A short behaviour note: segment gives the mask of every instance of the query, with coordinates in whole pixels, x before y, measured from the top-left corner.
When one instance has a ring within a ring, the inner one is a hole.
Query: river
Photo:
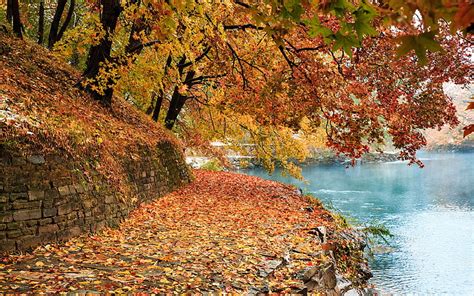
[[[259,168],[244,170],[245,173],[283,182],[293,184],[321,199],[325,204],[361,222],[374,222],[383,223],[395,237],[388,239],[391,251],[377,254],[369,261],[375,277],[370,281],[382,291],[395,294],[442,295],[474,295],[474,153],[431,153],[421,152],[419,156],[426,166],[422,169],[416,166],[409,166],[404,162],[396,162],[358,165],[348,168],[342,165],[307,165],[303,167],[303,176],[309,183],[282,176],[278,170],[271,176]]]

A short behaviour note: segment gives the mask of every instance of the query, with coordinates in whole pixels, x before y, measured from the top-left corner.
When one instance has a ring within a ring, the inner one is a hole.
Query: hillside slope
[[[59,61],[47,50],[31,42],[19,40],[4,33],[0,33],[0,146],[26,155],[40,151],[51,153],[59,153],[68,157],[85,159],[96,170],[103,174],[113,183],[120,183],[123,173],[119,159],[124,156],[132,156],[145,148],[154,149],[160,142],[170,142],[176,146],[181,146],[172,134],[162,128],[119,98],[115,98],[110,109],[102,106],[74,86],[80,80],[80,74],[70,66]]]

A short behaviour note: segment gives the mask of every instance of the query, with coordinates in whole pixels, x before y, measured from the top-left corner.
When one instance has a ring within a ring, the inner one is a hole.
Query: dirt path
[[[33,253],[0,257],[0,291],[29,292],[94,291],[137,292],[184,292],[225,291],[229,292],[280,291],[303,288],[304,284],[301,278],[301,271],[310,267],[323,265],[327,259],[320,251],[322,247],[310,232],[316,227],[323,225],[331,227],[331,216],[316,204],[311,204],[292,187],[254,177],[230,173],[195,171],[196,180],[184,188],[137,209],[116,229],[106,229],[92,236],[83,236],[61,244],[44,246],[36,249]]]

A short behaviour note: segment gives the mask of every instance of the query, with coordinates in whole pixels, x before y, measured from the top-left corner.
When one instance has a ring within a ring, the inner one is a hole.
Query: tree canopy
[[[382,150],[387,141],[400,151],[400,158],[416,162],[416,151],[427,143],[421,131],[428,128],[439,128],[446,124],[457,125],[454,105],[443,92],[443,83],[467,84],[472,80],[472,38],[474,9],[468,0],[454,1],[407,1],[321,0],[187,1],[133,0],[67,1],[30,3],[7,0],[6,18],[19,38],[25,35],[51,47],[61,58],[82,69],[83,75],[77,86],[89,92],[105,105],[113,104],[113,93],[124,98],[170,129],[175,129],[188,144],[206,148],[209,141],[220,140],[239,148],[241,143],[254,143],[256,154],[270,170],[275,160],[291,171],[295,171],[292,159],[305,159],[310,147],[327,146],[354,159],[371,150]],[[50,27],[48,38],[44,40],[45,25]]]

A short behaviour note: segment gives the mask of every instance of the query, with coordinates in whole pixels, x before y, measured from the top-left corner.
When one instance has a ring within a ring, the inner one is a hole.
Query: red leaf
[[[474,133],[474,124],[470,124],[472,125],[469,125],[463,128],[464,132],[463,137],[466,137],[471,134]]]
[[[474,109],[474,102],[470,102],[467,107],[466,110]]]

